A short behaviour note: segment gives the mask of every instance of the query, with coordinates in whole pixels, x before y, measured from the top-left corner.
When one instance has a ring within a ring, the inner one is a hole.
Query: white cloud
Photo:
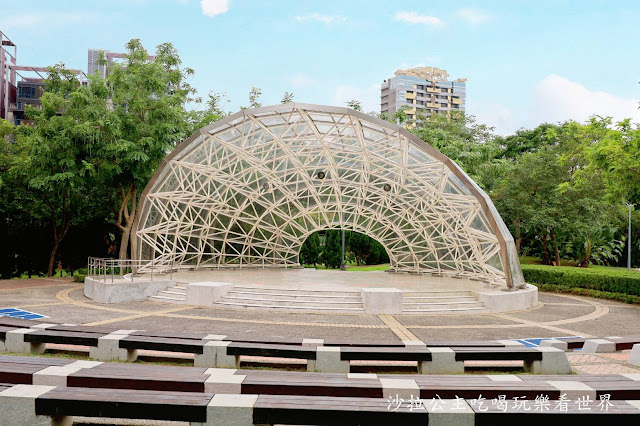
[[[584,123],[593,115],[613,118],[614,122],[629,118],[636,123],[640,123],[640,111],[638,107],[639,99],[619,97],[606,92],[591,90],[581,84],[555,74],[551,74],[540,81],[533,87],[529,99],[521,99],[519,103],[525,106],[515,109],[496,103],[484,103],[480,100],[468,99],[468,113],[476,116],[478,122],[495,127],[496,132],[503,135],[511,134],[520,128],[534,128],[543,123],[556,123],[571,120]]]
[[[201,0],[200,5],[201,3],[202,12],[205,16],[214,17],[218,15],[223,14],[227,12],[229,8],[229,0]]]
[[[408,12],[402,11],[404,12],[397,12],[395,16],[396,20],[404,22],[411,24],[418,24],[425,25],[431,27],[440,27],[444,25],[443,21],[436,17],[418,14],[418,13],[414,11]]]
[[[299,74],[295,75],[292,81],[292,87],[298,89],[308,87],[314,84],[315,80],[309,77],[302,74]]]
[[[557,75],[552,74],[541,80],[532,90],[532,104],[527,123],[528,126],[535,126],[543,122],[549,122],[554,123],[559,121],[572,120],[583,122],[593,115],[612,116],[615,122],[629,117],[636,122],[640,121],[640,110],[638,110],[638,99],[623,98],[601,91],[593,91],[578,83]]]
[[[354,100],[361,102],[363,112],[368,113],[372,111],[379,113],[380,109],[380,83],[375,83],[367,87],[347,86],[342,86],[338,87],[333,96],[332,101],[333,106],[346,107],[347,102]]]
[[[492,18],[489,14],[481,10],[473,8],[464,8],[466,9],[461,9],[456,12],[456,15],[460,18],[464,20],[468,23],[472,25],[480,25],[487,22]]]
[[[495,132],[500,135],[506,135],[514,133],[518,128],[522,127],[523,123],[516,120],[512,110],[499,103],[493,103],[485,104],[481,102],[474,102],[468,106],[467,113],[475,116],[478,123],[485,124],[491,127],[493,127]]]
[[[316,13],[312,13],[307,15],[300,15],[295,17],[296,20],[301,23],[309,21],[321,22],[327,25],[340,22],[344,22],[348,19],[341,15],[328,15]]]
[[[4,31],[12,30],[52,28],[85,22],[88,22],[94,15],[85,13],[67,13],[49,12],[45,13],[39,12],[34,12],[30,13],[23,13],[6,16],[0,20],[0,28]]]

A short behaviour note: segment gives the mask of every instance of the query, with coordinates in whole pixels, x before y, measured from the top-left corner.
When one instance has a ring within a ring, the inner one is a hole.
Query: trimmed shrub
[[[80,283],[84,283],[84,280],[87,274],[87,272],[86,268],[82,268],[75,271],[74,272],[73,277],[73,281],[76,282]]]
[[[580,288],[629,295],[640,296],[640,273],[635,272],[617,271],[605,271],[601,269],[594,269],[571,267],[555,267],[539,265],[521,265],[524,276],[526,282],[533,284],[560,286],[567,288]]]

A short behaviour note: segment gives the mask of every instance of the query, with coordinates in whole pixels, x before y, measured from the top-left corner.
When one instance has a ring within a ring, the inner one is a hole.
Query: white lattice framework
[[[389,253],[391,270],[473,277],[514,286],[523,282],[512,238],[488,197],[449,159],[401,127],[349,109],[290,103],[239,112],[198,131],[167,157],[143,193],[137,223],[137,257],[177,267],[270,266],[296,266],[301,245],[310,234],[318,230],[343,228],[363,233],[379,241]]]

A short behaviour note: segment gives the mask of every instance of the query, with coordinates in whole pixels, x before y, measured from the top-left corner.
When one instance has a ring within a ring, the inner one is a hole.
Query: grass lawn
[[[618,272],[622,272],[626,273],[628,272],[626,267],[617,267],[601,265],[596,265],[592,264],[587,268],[580,268],[581,270],[586,271],[602,271],[614,273]],[[520,263],[524,265],[542,265],[542,261],[538,257],[530,256],[521,256],[520,259]],[[565,259],[561,259],[561,267],[576,268],[577,263],[573,260]],[[637,271],[632,268],[631,272],[639,272]]]
[[[368,265],[358,266],[354,263],[349,263],[346,265],[347,271],[383,271],[389,269],[389,264],[372,265]],[[315,269],[320,270],[336,270],[338,269],[328,268],[322,264],[318,264]],[[305,268],[313,268],[313,265],[304,265]]]

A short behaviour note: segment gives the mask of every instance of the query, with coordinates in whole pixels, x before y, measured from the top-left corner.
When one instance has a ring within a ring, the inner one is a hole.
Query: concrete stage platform
[[[157,302],[243,309],[266,309],[305,312],[365,313],[378,314],[472,314],[493,313],[524,310],[536,307],[538,303],[537,287],[528,285],[526,289],[507,290],[506,286],[465,279],[378,271],[349,271],[302,269],[267,269],[206,269],[176,272],[171,275],[154,276],[153,283],[148,275],[137,276],[132,280],[116,279],[113,284],[109,280],[105,283],[88,279],[85,294],[92,299],[105,303],[117,303],[132,300],[148,300]]]

